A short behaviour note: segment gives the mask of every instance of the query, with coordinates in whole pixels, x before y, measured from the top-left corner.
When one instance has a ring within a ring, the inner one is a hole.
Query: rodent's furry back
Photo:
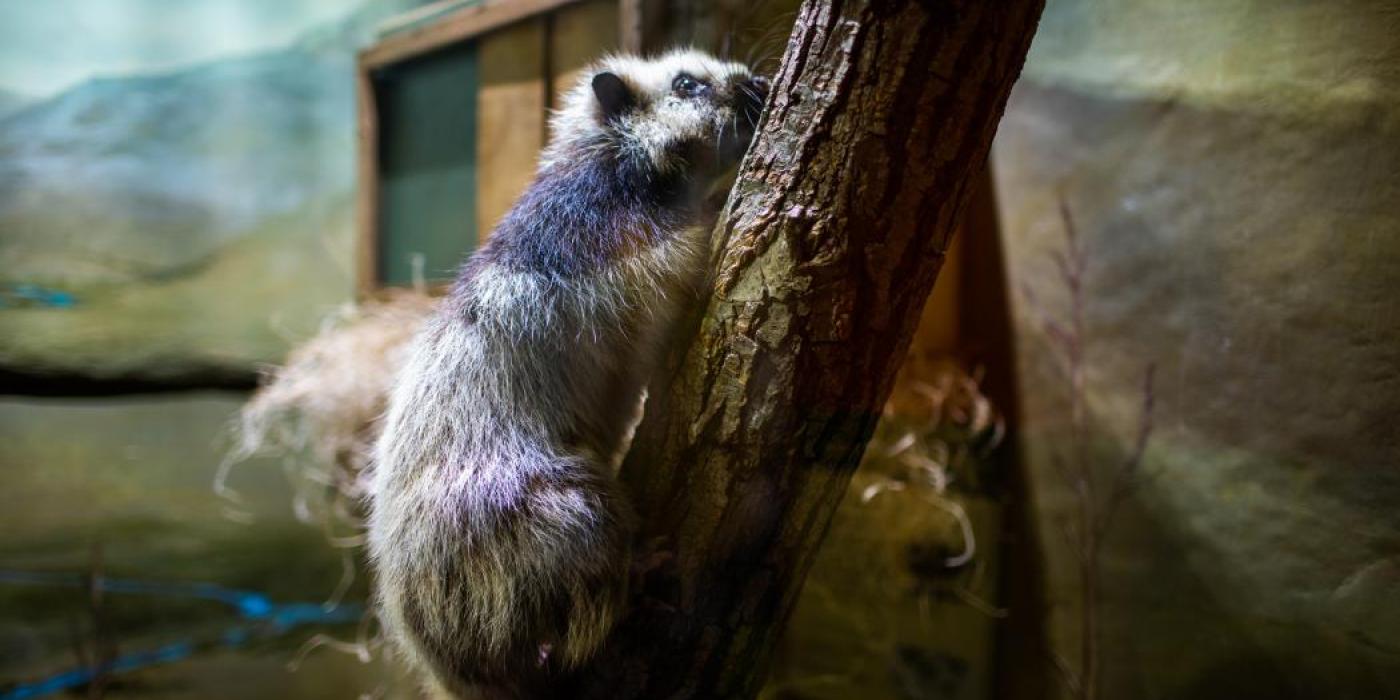
[[[743,131],[733,113],[754,107],[736,83],[752,79],[743,67],[684,51],[652,61],[612,58],[594,71],[619,75],[633,95],[625,112],[601,113],[581,87],[569,96],[536,179],[478,252],[464,265],[447,299],[419,336],[393,391],[374,459],[369,536],[381,620],[411,664],[425,670],[443,691],[457,696],[476,684],[523,696],[544,677],[576,666],[596,651],[625,602],[632,515],[610,471],[649,372],[680,309],[701,277],[706,246],[695,200],[708,168],[691,155],[723,141],[722,124]],[[699,105],[674,99],[663,73],[683,70],[717,75],[714,93]]]

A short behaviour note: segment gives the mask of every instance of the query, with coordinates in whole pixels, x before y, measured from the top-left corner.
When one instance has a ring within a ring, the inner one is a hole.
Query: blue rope
[[[174,642],[154,649],[123,654],[98,667],[70,669],[33,682],[16,684],[0,692],[0,700],[25,700],[54,694],[86,685],[101,675],[127,673],[188,658],[199,648],[214,646],[239,647],[252,638],[284,634],[302,625],[348,623],[361,619],[365,610],[358,604],[345,604],[329,609],[319,604],[301,603],[277,604],[261,593],[230,588],[208,583],[159,583],[101,577],[89,578],[81,575],[0,570],[0,584],[85,588],[94,585],[98,590],[118,594],[147,595],[190,598],[215,601],[233,607],[247,623],[226,629],[215,642],[198,645],[191,641]]]

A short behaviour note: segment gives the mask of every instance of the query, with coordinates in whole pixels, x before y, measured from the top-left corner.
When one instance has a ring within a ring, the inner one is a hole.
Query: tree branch
[[[604,652],[577,680],[569,696],[602,698],[754,697],[825,531],[873,430],[988,149],[1039,17],[1042,1],[871,0],[836,2],[813,1],[802,6],[757,137],[714,234],[716,280],[693,340],[657,382],[621,474],[641,514],[642,541],[664,541],[675,553],[666,571],[654,572],[642,594],[649,600],[620,625]]]

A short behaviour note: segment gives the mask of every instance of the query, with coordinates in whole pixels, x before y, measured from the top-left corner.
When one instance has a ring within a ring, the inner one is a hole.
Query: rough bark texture
[[[643,521],[641,539],[673,554],[647,577],[644,600],[570,694],[600,698],[753,697],[832,515],[865,448],[978,173],[984,167],[992,136],[1033,35],[1043,0],[965,1],[858,0],[803,3],[761,128],[714,234],[715,286],[695,335],[656,387],[622,472]]]

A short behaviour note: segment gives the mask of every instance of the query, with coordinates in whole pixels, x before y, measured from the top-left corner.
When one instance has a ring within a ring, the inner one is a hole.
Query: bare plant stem
[[[1071,323],[1066,351],[1070,373],[1070,388],[1072,440],[1077,481],[1075,485],[1079,511],[1078,552],[1081,592],[1080,696],[1086,700],[1096,700],[1098,684],[1098,617],[1097,604],[1099,539],[1095,508],[1097,502],[1094,473],[1090,463],[1086,388],[1084,286],[1086,262],[1067,203],[1061,197],[1059,205],[1067,240],[1067,251],[1057,258],[1062,279],[1070,294]]]
[[[1106,494],[1100,487],[1091,453],[1091,427],[1088,409],[1087,384],[1086,278],[1087,253],[1079,237],[1068,203],[1061,196],[1059,210],[1066,237],[1066,249],[1054,255],[1060,280],[1069,294],[1069,322],[1067,327],[1035,306],[1035,297],[1027,290],[1026,297],[1040,317],[1044,331],[1063,354],[1065,371],[1069,381],[1070,427],[1070,459],[1068,465],[1058,457],[1053,458],[1060,475],[1075,497],[1075,525],[1065,528],[1066,544],[1076,558],[1079,581],[1079,615],[1080,631],[1078,669],[1072,668],[1057,653],[1052,655],[1072,695],[1081,700],[1098,700],[1101,685],[1100,634],[1101,616],[1099,606],[1102,549],[1109,525],[1122,501],[1130,495],[1139,483],[1140,467],[1153,426],[1152,415],[1154,405],[1153,366],[1147,368],[1143,389],[1143,405],[1135,442],[1126,458],[1111,475]]]

